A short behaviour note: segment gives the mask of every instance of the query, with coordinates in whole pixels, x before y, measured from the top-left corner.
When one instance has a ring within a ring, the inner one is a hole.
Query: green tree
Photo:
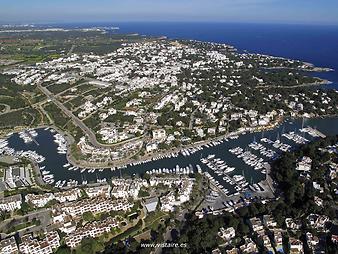
[[[67,246],[63,245],[64,246],[60,246],[55,253],[58,254],[70,254],[72,253],[71,249]]]
[[[98,239],[89,238],[85,238],[81,241],[81,245],[76,249],[76,254],[95,254],[95,253],[103,250],[104,246]]]
[[[85,212],[85,214],[84,212],[82,216],[83,220],[84,220],[88,222],[91,222],[95,220],[95,218],[92,212]]]

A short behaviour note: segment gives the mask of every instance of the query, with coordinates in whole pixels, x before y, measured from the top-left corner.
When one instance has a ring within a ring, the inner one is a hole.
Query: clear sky
[[[338,25],[338,0],[121,0],[117,1],[113,0],[0,0],[0,23],[17,23],[34,22],[38,23],[59,22],[84,22],[129,21],[203,21],[242,22],[265,23],[284,23],[329,24]]]

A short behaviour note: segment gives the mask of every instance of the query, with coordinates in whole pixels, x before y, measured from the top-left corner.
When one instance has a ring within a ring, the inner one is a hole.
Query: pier
[[[326,138],[326,135],[324,134],[318,130],[311,127],[307,127],[307,129],[308,129],[314,133],[321,138]]]
[[[24,132],[26,133],[37,146],[39,146],[39,144],[35,138],[35,137],[32,136],[29,132],[25,130]]]

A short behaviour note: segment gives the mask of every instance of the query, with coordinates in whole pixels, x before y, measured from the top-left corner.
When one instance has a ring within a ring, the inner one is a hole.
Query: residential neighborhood
[[[136,24],[130,24],[119,27],[100,24],[87,28],[86,24],[59,26],[55,24],[2,25],[0,21],[0,253],[49,254],[139,253],[143,254],[202,253],[221,254],[282,253],[289,254],[322,253],[335,254],[338,247],[337,197],[338,139],[337,132],[338,96],[335,80],[335,72],[326,61],[313,61],[318,67],[306,61],[305,55],[287,54],[287,35],[282,25],[275,29],[278,33],[276,44],[281,43],[282,51],[268,51],[276,45],[260,43],[269,32],[268,26],[259,32],[254,26],[244,32],[239,27],[217,32],[217,39],[208,39],[208,33],[216,33],[221,26],[209,24],[182,24],[178,27],[170,27],[174,24],[162,24],[155,29],[173,28],[167,37],[146,32],[125,32]],[[319,48],[328,41],[324,35],[315,47],[302,40],[302,47],[319,55],[326,53]],[[190,25],[196,28],[196,36],[180,36],[180,29],[188,29]],[[252,37],[243,44],[227,39],[237,34],[240,38]],[[268,49],[256,50],[254,42]],[[311,34],[309,29],[298,35]],[[149,9],[147,5],[142,2],[142,9]]]

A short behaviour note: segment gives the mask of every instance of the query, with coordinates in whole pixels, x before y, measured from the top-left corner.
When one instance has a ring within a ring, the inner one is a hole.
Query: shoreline
[[[281,70],[286,69],[299,71],[310,72],[333,72],[336,70],[331,68],[325,67],[316,67],[312,64],[310,63],[302,62],[307,66],[311,68],[311,69],[298,68],[288,67],[263,67],[263,69],[272,70],[276,70],[280,69]]]
[[[239,136],[248,133],[252,133],[264,131],[271,130],[277,127],[284,122],[289,119],[295,120],[303,118],[302,116],[286,117],[282,116],[274,122],[267,126],[251,127],[243,127],[236,131],[225,134],[205,140],[200,141],[184,146],[164,151],[157,151],[157,153],[148,154],[143,156],[136,159],[131,159],[131,158],[113,161],[113,160],[108,161],[104,163],[93,163],[85,161],[79,161],[75,159],[71,151],[71,147],[75,142],[74,138],[68,133],[60,129],[54,125],[40,125],[35,127],[29,128],[30,129],[49,128],[53,129],[62,135],[63,135],[67,142],[67,150],[66,157],[68,162],[74,166],[82,168],[95,169],[95,170],[99,169],[120,168],[136,165],[172,157],[171,154],[178,154],[185,150],[190,149],[194,149],[199,148],[204,149],[203,146],[212,144],[214,142],[219,142],[224,140],[233,136]],[[305,117],[306,119],[327,118],[333,118],[338,116],[338,114],[333,115],[329,115],[313,116]],[[1,138],[8,138],[8,135],[11,134],[17,133],[24,129],[28,128],[21,128],[12,132],[8,132],[5,136],[1,135]]]
[[[333,82],[325,79],[323,79],[316,77],[316,78],[320,79],[320,81],[311,83],[306,83],[298,85],[288,86],[258,86],[255,88],[265,88],[263,89],[276,88],[289,89],[303,87],[312,86],[323,86],[333,84]]]
[[[159,152],[143,156],[137,159],[126,159],[122,160],[110,161],[104,164],[98,165],[86,165],[82,164],[77,161],[74,161],[71,155],[67,149],[67,158],[70,163],[75,166],[80,167],[89,167],[92,169],[100,169],[104,168],[105,169],[115,167],[122,167],[129,166],[132,164],[141,164],[148,161],[153,161],[162,159],[170,156],[173,154],[177,154],[187,149],[201,148],[203,146],[212,144],[212,142],[219,142],[232,136],[238,136],[248,132],[252,133],[274,129],[284,121],[284,118],[282,118],[268,126],[264,127],[247,127],[243,129],[232,132],[219,136],[206,140],[196,142],[192,144],[177,148],[171,149],[167,151]]]
[[[214,142],[219,142],[232,136],[237,136],[243,135],[247,133],[252,133],[264,131],[271,130],[277,127],[288,119],[297,120],[302,118],[300,115],[295,117],[282,117],[273,123],[267,126],[259,127],[243,127],[244,129],[232,132],[225,134],[206,140],[199,141],[182,147],[176,148],[171,149],[166,151],[149,154],[138,158],[139,159],[126,159],[106,162],[105,164],[94,165],[84,164],[79,163],[79,161],[75,161],[72,156],[70,151],[67,148],[67,160],[73,165],[78,167],[94,169],[106,169],[115,167],[125,167],[132,166],[132,164],[141,164],[145,163],[149,161],[154,161],[163,159],[172,155],[173,154],[177,154],[187,149],[202,148],[201,150],[203,150],[202,146],[211,144]],[[313,119],[320,118],[322,119],[328,117],[333,118],[338,116],[338,114],[334,115],[330,115],[314,116],[306,117],[306,119]],[[73,143],[68,145],[70,147]]]

